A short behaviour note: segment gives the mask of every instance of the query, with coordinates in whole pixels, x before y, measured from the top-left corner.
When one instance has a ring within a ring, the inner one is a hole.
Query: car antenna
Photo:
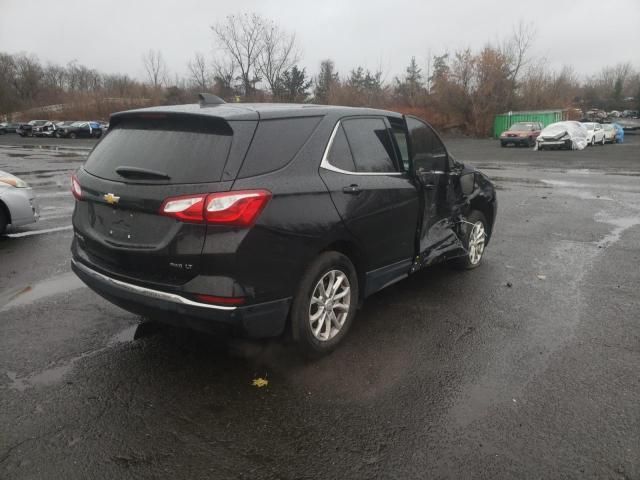
[[[201,107],[224,104],[227,103],[222,99],[215,95],[207,93],[198,93],[199,102]]]

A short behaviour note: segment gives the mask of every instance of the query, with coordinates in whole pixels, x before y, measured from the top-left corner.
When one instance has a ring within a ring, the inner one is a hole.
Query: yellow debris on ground
[[[252,380],[252,386],[258,387],[259,388],[264,387],[268,385],[268,380],[267,380],[263,378],[257,378]]]

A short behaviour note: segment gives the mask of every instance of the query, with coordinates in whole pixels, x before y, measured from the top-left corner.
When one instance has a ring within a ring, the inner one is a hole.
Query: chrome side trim
[[[382,175],[389,176],[401,176],[405,174],[402,172],[354,172],[341,169],[330,164],[328,160],[328,155],[338,130],[341,124],[339,119],[333,130],[328,143],[325,149],[320,166],[323,169],[347,175],[364,176],[378,176]]]
[[[149,297],[156,298],[180,304],[218,310],[233,311],[238,307],[232,306],[224,306],[214,305],[193,301],[179,295],[138,286],[109,277],[98,272],[72,259],[72,264],[88,275],[98,278],[106,282],[126,290],[144,295]]]

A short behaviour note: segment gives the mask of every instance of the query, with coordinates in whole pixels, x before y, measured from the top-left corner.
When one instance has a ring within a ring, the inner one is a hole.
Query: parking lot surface
[[[70,173],[80,166],[94,142],[81,140],[22,139],[7,134],[0,138],[0,166],[34,186],[42,208],[42,221],[0,237],[0,478],[217,478],[366,479],[377,478],[640,478],[640,135],[628,135],[624,144],[590,147],[584,151],[534,151],[522,148],[502,148],[493,140],[449,139],[445,142],[457,159],[477,166],[497,182],[499,207],[495,233],[480,269],[462,272],[441,266],[425,270],[367,299],[341,349],[314,363],[304,362],[282,342],[229,342],[171,329],[133,341],[138,318],[97,297],[69,271],[73,200],[68,191]],[[269,383],[261,388],[251,384],[260,377]]]

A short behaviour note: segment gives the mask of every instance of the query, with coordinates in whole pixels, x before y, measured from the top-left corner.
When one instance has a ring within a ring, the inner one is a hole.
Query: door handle
[[[343,192],[346,194],[358,194],[362,191],[359,188],[359,186],[355,184],[351,184],[353,185],[343,187]]]

